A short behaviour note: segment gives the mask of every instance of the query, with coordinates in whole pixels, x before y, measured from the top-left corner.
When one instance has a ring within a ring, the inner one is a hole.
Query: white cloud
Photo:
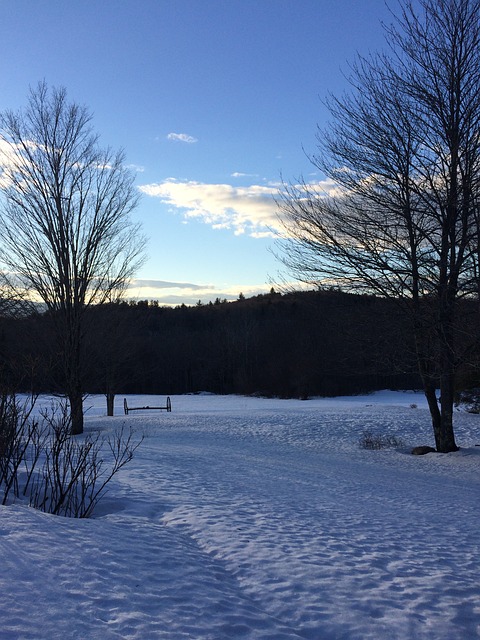
[[[182,210],[186,219],[195,218],[217,229],[231,229],[236,235],[245,234],[255,237],[274,235],[273,230],[280,227],[277,216],[278,211],[275,199],[279,190],[275,187],[254,185],[241,187],[236,187],[226,184],[208,184],[191,181],[183,182],[172,180],[168,180],[162,183],[140,186],[141,191],[150,196],[157,197],[163,202],[176,209]]]
[[[239,186],[224,184],[211,184],[192,181],[180,181],[170,178],[161,183],[143,185],[138,188],[147,195],[158,198],[173,209],[181,211],[185,221],[196,219],[216,229],[229,229],[236,235],[247,235],[254,238],[273,237],[284,230],[279,219],[279,209],[276,201],[282,189],[282,184]],[[333,182],[326,180],[307,185],[320,197],[335,194],[337,187]]]
[[[167,135],[167,139],[171,141],[177,141],[186,143],[190,144],[198,142],[198,139],[192,136],[185,133],[176,133],[172,132]]]
[[[140,165],[132,164],[128,164],[130,165],[126,165],[126,168],[138,173],[142,173],[145,171],[145,167]]]
[[[258,177],[258,174],[250,174],[242,172],[233,172],[231,175],[231,177],[237,178],[248,177]]]
[[[0,137],[0,187],[5,188],[11,184],[10,173],[14,168],[16,163],[16,149],[15,145]]]

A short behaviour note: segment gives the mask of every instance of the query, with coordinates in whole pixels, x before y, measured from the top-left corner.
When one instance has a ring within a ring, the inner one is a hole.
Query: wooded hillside
[[[417,388],[421,385],[417,375],[410,329],[393,302],[371,296],[359,296],[330,291],[282,294],[272,293],[230,303],[218,301],[214,304],[168,308],[147,301],[102,305],[89,310],[85,332],[87,337],[83,361],[84,388],[91,393],[126,393],[177,394],[204,391],[219,393],[260,394],[284,397],[349,394],[384,388]],[[11,387],[44,392],[62,391],[63,375],[51,314],[46,313],[18,319],[2,318],[0,340],[3,359],[3,378]]]

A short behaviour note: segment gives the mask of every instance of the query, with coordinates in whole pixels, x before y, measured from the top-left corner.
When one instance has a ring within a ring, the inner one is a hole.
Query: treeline
[[[86,336],[82,353],[84,388],[89,393],[129,394],[177,394],[207,391],[223,394],[258,394],[283,397],[352,394],[384,388],[419,388],[420,382],[417,374],[410,327],[392,301],[370,296],[357,296],[336,291],[300,292],[282,295],[273,291],[269,294],[228,303],[217,300],[215,304],[170,308],[146,301],[103,305],[89,309],[83,329]],[[0,345],[3,367],[2,378],[11,388],[39,392],[62,392],[64,376],[55,327],[56,318],[48,313],[16,318],[2,318],[0,324]]]

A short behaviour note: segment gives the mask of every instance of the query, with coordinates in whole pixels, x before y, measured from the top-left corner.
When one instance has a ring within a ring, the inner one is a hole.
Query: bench
[[[129,407],[126,398],[124,398],[124,409],[125,415],[128,415],[130,411],[145,410],[166,410],[167,412],[171,412],[171,402],[170,397],[167,397],[165,406],[151,406],[133,407]]]

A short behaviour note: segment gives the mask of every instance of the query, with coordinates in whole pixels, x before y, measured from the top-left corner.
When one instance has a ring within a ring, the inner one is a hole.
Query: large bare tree
[[[281,205],[287,240],[282,243],[283,261],[296,277],[308,283],[335,285],[351,291],[370,292],[394,298],[411,317],[416,342],[418,361],[431,414],[437,451],[446,452],[457,450],[452,422],[456,370],[459,363],[457,310],[460,296],[479,296],[480,100],[480,3],[476,0],[420,0],[415,4],[403,1],[391,27],[386,27],[390,51],[358,59],[351,67],[351,91],[341,97],[330,97],[327,102],[332,116],[331,124],[317,133],[318,150],[311,160],[335,186],[335,192],[326,193],[307,183],[287,185]],[[440,407],[435,390],[440,387]]]
[[[121,291],[142,261],[143,238],[129,216],[139,201],[132,172],[125,167],[123,153],[100,148],[97,135],[92,130],[90,112],[84,107],[68,101],[65,89],[48,88],[45,83],[41,83],[31,91],[27,108],[18,112],[7,111],[0,114],[1,186],[3,195],[0,217],[0,257],[16,288],[43,302],[54,318],[58,343],[64,366],[66,393],[70,404],[73,433],[81,433],[83,429],[83,400],[81,350],[85,334],[85,310],[89,305],[104,302]]]

